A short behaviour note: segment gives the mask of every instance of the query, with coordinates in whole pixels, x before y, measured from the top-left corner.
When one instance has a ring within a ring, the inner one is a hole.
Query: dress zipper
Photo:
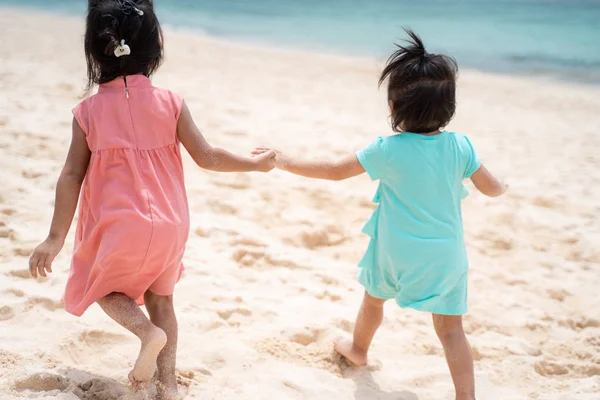
[[[127,80],[125,75],[123,78],[124,79],[125,89],[126,98],[129,99],[129,89],[127,85]]]

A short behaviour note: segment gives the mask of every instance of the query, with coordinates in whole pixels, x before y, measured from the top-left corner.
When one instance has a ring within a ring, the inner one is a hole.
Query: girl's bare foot
[[[348,340],[339,337],[334,340],[334,349],[340,354],[348,360],[354,364],[359,366],[363,366],[367,364],[368,360],[366,352],[360,350],[355,348],[352,341]]]
[[[152,379],[156,370],[156,363],[158,355],[165,345],[167,340],[166,333],[161,329],[155,326],[151,325],[142,340],[140,352],[133,368],[129,375],[129,380],[134,388],[147,387],[149,383]]]

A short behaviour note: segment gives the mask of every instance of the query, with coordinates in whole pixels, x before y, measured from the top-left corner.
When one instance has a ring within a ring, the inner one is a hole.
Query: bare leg
[[[167,343],[158,356],[158,382],[157,387],[158,395],[157,400],[176,400],[178,396],[178,390],[176,372],[176,359],[178,335],[178,325],[173,306],[173,296],[158,296],[147,290],[145,294],[145,303],[152,322],[167,334]]]
[[[106,313],[110,317],[122,326],[137,336],[141,341],[141,348],[134,367],[130,373],[129,378],[134,387],[145,386],[150,382],[156,369],[156,362],[159,353],[166,343],[166,336],[165,332],[151,323],[139,307],[134,300],[120,293],[112,293],[98,300],[98,303]]]
[[[475,400],[474,368],[471,348],[463,330],[462,321],[462,316],[452,316],[433,314],[433,321],[436,332],[444,348],[446,358],[454,384],[456,393],[456,400]]]
[[[383,306],[386,300],[374,298],[365,292],[364,298],[356,320],[354,331],[353,342],[339,338],[334,343],[334,349],[351,362],[357,365],[366,365],[368,360],[367,354],[373,338],[383,319]]]

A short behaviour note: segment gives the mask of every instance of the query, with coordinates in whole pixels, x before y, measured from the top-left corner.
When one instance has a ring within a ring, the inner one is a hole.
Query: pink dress
[[[91,157],[81,195],[73,258],[64,298],[65,307],[68,312],[80,317],[92,303],[113,292],[123,293],[143,305],[143,294],[148,290],[158,295],[171,295],[183,271],[182,259],[189,232],[189,212],[184,183],[183,170],[176,127],[182,106],[182,98],[170,91],[153,87],[149,79],[141,74],[117,79],[100,86],[97,94],[85,100],[73,109],[73,114],[86,135]]]

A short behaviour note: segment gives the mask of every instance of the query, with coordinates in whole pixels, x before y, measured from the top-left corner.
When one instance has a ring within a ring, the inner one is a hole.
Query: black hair
[[[379,86],[388,78],[388,99],[391,103],[392,128],[396,132],[429,133],[446,126],[455,114],[456,104],[456,81],[458,70],[457,62],[452,58],[447,56],[427,53],[421,39],[411,29],[404,29],[410,38],[407,46],[395,45],[399,48],[390,56],[379,80]]]
[[[162,31],[158,20],[154,12],[152,0],[89,0],[85,39],[85,53],[86,57],[88,82],[87,87],[88,92],[97,84],[101,84],[109,82],[120,76],[142,74],[149,77],[156,71],[162,62],[163,56],[163,46]],[[115,51],[123,39],[130,48],[132,54],[115,57]]]

